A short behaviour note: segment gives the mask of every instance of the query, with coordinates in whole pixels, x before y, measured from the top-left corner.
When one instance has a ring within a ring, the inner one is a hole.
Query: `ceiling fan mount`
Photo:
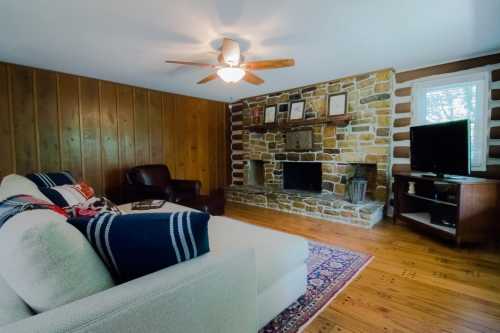
[[[217,71],[209,75],[196,83],[203,84],[219,78],[228,83],[236,83],[243,79],[244,81],[256,85],[264,84],[264,80],[251,72],[255,70],[261,70],[274,69],[294,66],[294,59],[277,59],[271,60],[249,61],[245,62],[245,59],[241,52],[239,43],[229,38],[224,38],[221,47],[220,53],[217,57],[218,64],[212,64],[192,62],[183,61],[167,60],[166,63],[195,66],[206,68],[212,68]]]

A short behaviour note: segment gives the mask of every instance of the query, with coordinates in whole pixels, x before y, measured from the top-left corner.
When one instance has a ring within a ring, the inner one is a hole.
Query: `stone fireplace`
[[[227,188],[227,200],[362,226],[370,227],[381,219],[387,196],[388,162],[390,139],[392,70],[386,70],[372,73],[247,99],[231,105],[232,119],[232,185]],[[348,105],[347,114],[352,118],[348,123],[336,125],[326,120],[327,95],[346,91],[348,95]],[[349,183],[356,169],[361,170],[368,182],[368,197],[364,202],[354,205],[348,199]],[[312,143],[308,150],[294,150],[294,145],[286,145],[287,131],[307,130],[312,132]],[[299,99],[305,100],[305,121],[293,126],[287,122],[288,102]],[[254,126],[256,119],[263,119],[262,114],[265,106],[277,104],[277,125],[259,128]]]

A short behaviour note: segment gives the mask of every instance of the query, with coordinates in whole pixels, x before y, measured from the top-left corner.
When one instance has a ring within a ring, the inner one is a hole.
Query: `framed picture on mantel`
[[[289,117],[288,121],[299,121],[304,119],[305,100],[295,100],[297,101],[292,101],[290,104]]]
[[[328,112],[327,114],[328,118],[334,118],[345,115],[347,111],[347,94],[348,93],[344,92],[343,93],[333,94],[328,96]]]
[[[265,108],[264,117],[264,123],[265,125],[272,124],[276,122],[277,106],[278,105],[270,105]]]

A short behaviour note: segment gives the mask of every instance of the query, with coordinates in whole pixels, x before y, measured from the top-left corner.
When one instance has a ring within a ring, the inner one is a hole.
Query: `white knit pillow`
[[[33,210],[20,213],[9,219],[0,229],[0,274],[14,291],[36,312],[41,312],[52,309],[109,288],[113,286],[112,278],[104,265],[91,246],[79,231],[67,222],[63,216],[50,210]]]
[[[11,174],[3,178],[0,187],[0,201],[2,201],[9,197],[16,195],[30,195],[38,199],[44,200],[52,203],[38,188],[36,184],[29,179],[23,176],[15,174]]]

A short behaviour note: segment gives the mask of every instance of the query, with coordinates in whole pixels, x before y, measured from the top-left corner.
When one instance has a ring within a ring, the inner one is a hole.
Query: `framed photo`
[[[261,125],[262,123],[262,107],[260,106],[256,106],[251,109],[251,121],[253,125]]]
[[[304,116],[305,100],[295,100],[297,101],[293,101],[290,103],[289,114],[289,121],[298,121],[303,120]]]
[[[275,123],[276,119],[277,110],[277,106],[275,105],[270,105],[272,106],[268,106],[265,108],[264,117],[264,124],[270,124]]]
[[[335,117],[345,115],[347,111],[347,94],[345,91],[344,93],[334,94],[328,96],[328,117]]]
[[[289,107],[289,103],[280,103],[278,106],[278,112],[288,112]]]

